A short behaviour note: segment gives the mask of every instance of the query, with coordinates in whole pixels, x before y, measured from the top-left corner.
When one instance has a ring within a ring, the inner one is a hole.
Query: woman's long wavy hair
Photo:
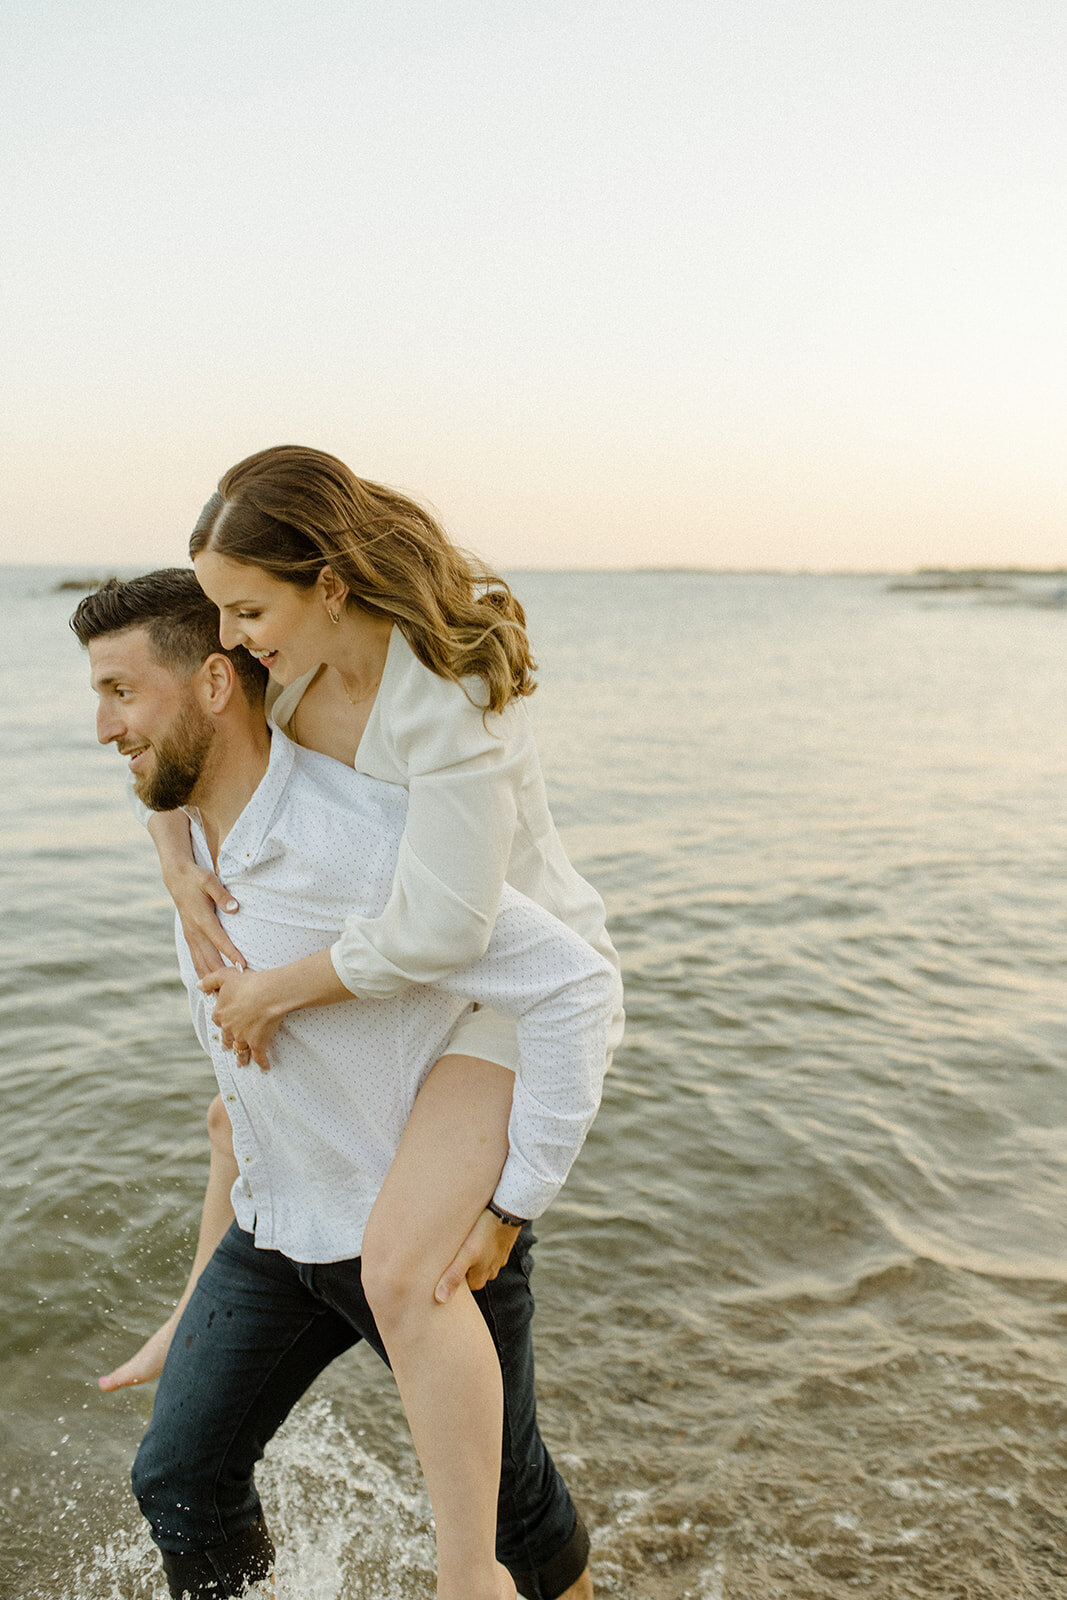
[[[397,491],[357,477],[337,458],[309,448],[281,445],[256,453],[230,468],[203,509],[190,540],[190,557],[209,550],[303,588],[311,588],[327,564],[348,587],[351,601],[372,614],[390,619],[403,633],[415,654],[434,674],[455,681],[474,675],[485,684],[484,709],[498,711],[535,688],[524,610],[505,581],[454,545],[429,513]]]

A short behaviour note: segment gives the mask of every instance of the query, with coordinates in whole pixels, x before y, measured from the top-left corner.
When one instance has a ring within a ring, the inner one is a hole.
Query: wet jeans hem
[[[222,1600],[243,1595],[251,1585],[264,1581],[274,1569],[275,1548],[261,1513],[254,1522],[225,1541],[199,1552],[182,1554],[159,1550],[172,1600]]]
[[[561,1549],[536,1571],[524,1571],[513,1567],[509,1569],[521,1596],[526,1600],[555,1600],[576,1582],[588,1565],[590,1546],[589,1535],[580,1515],[576,1513],[575,1527],[570,1537]]]

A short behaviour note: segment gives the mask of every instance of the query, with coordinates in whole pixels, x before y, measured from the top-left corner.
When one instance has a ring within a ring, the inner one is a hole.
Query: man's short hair
[[[161,664],[189,676],[212,654],[223,654],[231,661],[248,703],[254,707],[263,703],[267,670],[242,647],[226,651],[219,640],[219,614],[215,605],[206,597],[191,569],[173,568],[159,570],[125,581],[112,578],[83,598],[70,620],[70,626],[84,647],[99,637],[143,627]]]

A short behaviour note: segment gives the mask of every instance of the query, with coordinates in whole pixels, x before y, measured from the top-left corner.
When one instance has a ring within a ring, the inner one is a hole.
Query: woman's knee
[[[419,1299],[425,1299],[427,1310],[432,1304],[432,1294],[436,1279],[431,1284],[427,1263],[404,1237],[402,1221],[381,1213],[372,1216],[365,1231],[361,1255],[361,1276],[363,1290],[376,1321],[383,1334],[400,1323],[417,1304]]]

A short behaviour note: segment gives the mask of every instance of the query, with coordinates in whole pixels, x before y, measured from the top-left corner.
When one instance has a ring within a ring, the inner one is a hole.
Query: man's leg
[[[273,1570],[273,1552],[252,1474],[268,1441],[321,1369],[358,1340],[359,1333],[308,1291],[299,1269],[278,1252],[255,1249],[251,1237],[234,1224],[202,1273],[174,1337],[160,1381],[151,1425],[134,1462],[133,1489],[159,1546],[172,1596],[235,1597]]]
[[[504,1422],[501,1486],[498,1508],[497,1557],[508,1568],[525,1600],[583,1600],[593,1592],[588,1573],[589,1537],[567,1488],[542,1439],[537,1421],[532,1324],[534,1302],[530,1286],[532,1231],[523,1229],[504,1270],[475,1295],[499,1354],[504,1390]]]

